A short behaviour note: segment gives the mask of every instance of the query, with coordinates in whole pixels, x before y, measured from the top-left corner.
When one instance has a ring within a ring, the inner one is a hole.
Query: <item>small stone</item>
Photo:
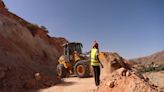
[[[116,81],[113,80],[108,82],[105,84],[111,88],[113,88],[115,86],[114,83]]]
[[[131,75],[130,71],[127,71],[126,74],[127,77]]]
[[[41,74],[39,73],[35,73],[35,79],[37,80],[41,80]]]
[[[126,73],[126,69],[125,68],[121,68],[117,70],[118,74],[123,76],[127,75],[124,73]]]
[[[145,81],[148,82],[149,80],[148,76],[147,78],[146,76]]]

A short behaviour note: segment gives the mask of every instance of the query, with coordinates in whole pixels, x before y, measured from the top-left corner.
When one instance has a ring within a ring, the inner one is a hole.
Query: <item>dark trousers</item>
[[[98,66],[91,66],[93,67],[94,75],[95,83],[97,87],[100,83],[100,67]]]

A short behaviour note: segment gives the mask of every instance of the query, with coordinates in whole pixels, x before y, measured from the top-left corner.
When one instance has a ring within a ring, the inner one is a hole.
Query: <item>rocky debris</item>
[[[131,74],[131,72],[129,71],[126,72],[126,77],[129,77]]]
[[[109,81],[105,84],[111,88],[113,88],[115,85],[114,86],[115,80],[111,80],[113,81]]]
[[[111,74],[111,76],[109,76],[103,79],[102,83],[100,84],[99,89],[98,89],[95,91],[93,92],[157,92],[159,91],[157,86],[151,85],[151,84],[140,77],[136,75],[130,71],[125,72],[127,73],[128,72],[132,75],[127,74],[129,75],[127,76],[122,75],[122,72],[121,71],[124,69],[119,69]],[[118,72],[116,71],[120,71]]]
[[[124,68],[121,68],[116,71],[116,73],[117,71],[119,75],[126,76],[126,71],[128,71]]]
[[[100,57],[102,62],[104,66],[104,69],[102,69],[102,75],[104,75],[105,73],[106,76],[101,77],[101,83],[98,89],[92,91],[95,92],[159,92],[159,87],[153,84],[145,77],[142,74],[138,73],[136,69],[131,68],[131,66],[125,62],[127,62],[128,61],[124,59],[116,53],[101,53]]]

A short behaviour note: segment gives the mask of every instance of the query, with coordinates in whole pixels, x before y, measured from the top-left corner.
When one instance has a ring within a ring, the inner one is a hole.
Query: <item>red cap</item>
[[[99,49],[98,48],[98,43],[96,43],[98,42],[94,43],[93,48]]]

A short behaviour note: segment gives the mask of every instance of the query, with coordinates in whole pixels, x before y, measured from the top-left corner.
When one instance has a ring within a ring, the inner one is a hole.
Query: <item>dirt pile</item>
[[[62,49],[61,45],[64,43],[68,42],[67,40],[63,38],[59,38],[51,37],[47,34],[48,32],[44,27],[40,27],[36,25],[29,23],[21,18],[10,12],[6,9],[4,3],[0,0],[0,82],[0,92],[24,92],[24,90],[26,90],[37,89],[46,87],[51,86],[59,82],[60,80],[56,75],[56,64],[59,57],[62,53]]]
[[[122,67],[127,68],[125,69],[130,69],[131,67],[131,66],[128,62],[127,64],[128,61],[122,57],[120,56],[118,55],[120,54],[109,52],[102,52],[102,54],[101,52],[99,56],[101,63],[102,61],[102,63],[104,67],[102,70],[101,76],[102,78],[109,75],[109,74],[118,69]]]
[[[150,83],[148,78],[143,78],[145,77],[140,74],[136,72],[138,71],[133,70],[126,62],[128,60],[126,60],[121,57],[116,53],[102,53],[101,55],[101,59],[103,63],[104,67],[104,69],[102,69],[102,74],[104,75],[104,74],[106,75],[102,77],[101,81],[102,80],[100,85],[98,89],[95,91],[93,92],[156,92],[160,91],[158,87],[153,84]]]
[[[142,75],[136,74],[135,73],[125,69],[126,68],[121,68],[119,69],[114,72],[109,76],[103,79],[101,85],[100,85],[98,90],[96,91],[101,92],[158,92],[158,88],[156,86],[152,85],[147,81],[149,80],[144,79],[144,77]]]

